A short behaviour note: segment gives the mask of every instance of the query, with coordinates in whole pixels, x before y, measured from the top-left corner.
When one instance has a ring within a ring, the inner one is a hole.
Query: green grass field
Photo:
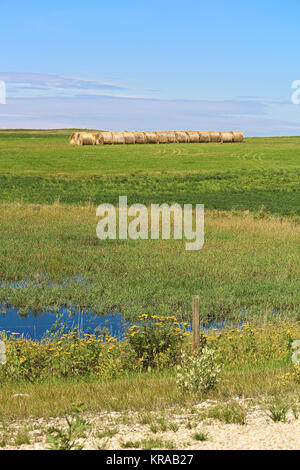
[[[135,318],[138,313],[170,313],[190,318],[192,296],[199,293],[201,297],[201,316],[203,322],[228,319],[236,321],[257,316],[281,314],[285,317],[295,318],[299,314],[300,288],[298,239],[300,234],[300,226],[289,220],[255,218],[251,215],[234,215],[227,213],[206,212],[205,225],[205,242],[202,251],[186,252],[184,241],[178,240],[110,240],[102,241],[97,239],[95,231],[97,221],[94,206],[29,206],[14,203],[3,205],[0,214],[0,234],[2,242],[0,248],[0,266],[2,282],[0,286],[0,297],[8,303],[23,307],[27,311],[72,304],[82,308],[91,308],[99,314],[116,310],[123,313],[128,317]],[[15,289],[6,282],[29,279],[28,285]],[[36,282],[37,273],[41,281]]]
[[[2,301],[22,307],[25,311],[70,304],[83,308],[91,308],[99,314],[115,310],[134,318],[140,312],[171,313],[185,317],[190,317],[192,295],[200,293],[202,322],[228,319],[235,320],[276,315],[299,318],[299,280],[300,150],[300,137],[246,139],[242,144],[188,144],[105,146],[74,147],[69,145],[69,132],[0,132],[0,198],[1,202],[0,295]],[[198,252],[185,252],[183,241],[101,241],[96,238],[95,205],[105,202],[117,203],[119,195],[127,195],[129,203],[204,203],[206,208],[205,248]],[[29,284],[16,290],[7,282],[27,279]],[[89,282],[89,290],[77,276]],[[35,281],[37,273],[40,281]]]
[[[127,194],[129,203],[138,202],[148,204],[154,202],[203,203],[209,209],[258,211],[263,205],[265,210],[281,216],[300,215],[300,138],[294,137],[247,139],[244,143],[228,144],[182,144],[119,146],[95,146],[75,147],[69,145],[69,133],[0,132],[0,201],[5,202],[21,201],[25,203],[50,204],[57,200],[64,204],[82,204],[89,202],[97,205],[103,202],[117,203],[119,194]]]

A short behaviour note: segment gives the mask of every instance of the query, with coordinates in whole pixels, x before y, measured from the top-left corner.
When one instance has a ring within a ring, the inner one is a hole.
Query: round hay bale
[[[175,131],[176,141],[179,143],[185,143],[189,142],[189,138],[186,132],[184,131]]]
[[[70,144],[73,145],[79,145],[80,143],[80,133],[76,132],[78,133],[73,133],[70,138]]]
[[[236,142],[243,142],[244,136],[242,131],[232,131],[233,137],[233,141]]]
[[[176,135],[174,131],[169,131],[167,132],[168,136],[168,142],[171,143],[175,143],[177,142],[176,137]]]
[[[169,143],[169,141],[168,132],[162,131],[157,131],[156,134],[158,138],[158,142],[161,143]]]
[[[134,132],[124,131],[126,132],[123,132],[124,137],[125,141],[125,144],[135,144],[135,137]]]
[[[135,143],[138,144],[145,144],[146,142],[146,137],[144,132],[140,132],[136,131],[134,133],[135,139]]]
[[[211,137],[209,132],[205,132],[201,131],[199,133],[199,142],[202,143],[207,143],[211,142]]]
[[[103,141],[103,144],[112,144],[112,133],[113,132],[103,131],[101,133]]]
[[[82,145],[95,145],[96,143],[96,139],[94,134],[90,133],[81,133],[79,139],[79,144]]]
[[[222,142],[221,133],[216,131],[211,131],[209,132],[210,136],[210,142]]]
[[[221,133],[222,142],[225,143],[230,143],[234,141],[233,138],[234,140],[233,133],[231,132],[221,132],[220,135]]]
[[[199,132],[197,131],[188,131],[186,132],[189,138],[189,142],[192,143],[199,143]]]
[[[112,144],[125,144],[124,132],[112,132]]]
[[[96,145],[103,145],[103,137],[101,133],[102,132],[97,132],[99,133],[95,133],[95,137]]]
[[[154,132],[144,132],[147,145],[148,144],[159,143],[157,134]]]

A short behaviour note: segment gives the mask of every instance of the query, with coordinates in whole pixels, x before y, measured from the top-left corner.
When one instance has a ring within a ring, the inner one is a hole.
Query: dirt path
[[[106,450],[151,448],[196,450],[213,449],[300,449],[300,419],[296,419],[291,409],[287,415],[286,422],[275,422],[269,417],[269,413],[263,406],[243,404],[247,409],[245,424],[227,424],[216,419],[205,417],[205,413],[217,405],[212,402],[206,402],[194,407],[190,410],[169,410],[164,413],[106,412],[95,414],[84,413],[79,416],[88,424],[88,428],[78,433],[75,441],[85,449]],[[46,449],[50,447],[47,441],[47,430],[52,426],[62,429],[66,429],[66,418],[29,420],[22,422],[11,422],[0,427],[0,442],[3,449]]]

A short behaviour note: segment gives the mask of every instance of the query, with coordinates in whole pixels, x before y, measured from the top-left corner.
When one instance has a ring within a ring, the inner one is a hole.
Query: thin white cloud
[[[139,97],[144,98],[152,95],[137,93],[122,84],[105,81],[88,79],[75,77],[65,77],[56,75],[35,73],[15,72],[0,72],[0,79],[6,83],[8,98],[36,98],[38,99],[48,97],[52,98],[61,97],[74,97],[83,95],[104,96],[112,95],[118,97],[130,97],[134,98]],[[149,94],[152,90],[146,90]]]
[[[66,89],[70,88],[77,89],[110,89],[123,90],[127,88],[118,84],[97,80],[91,80],[83,78],[58,76],[58,75],[34,73],[16,72],[0,72],[0,79],[10,84],[18,85],[21,84],[34,87],[35,86],[40,86],[44,88],[61,88]]]

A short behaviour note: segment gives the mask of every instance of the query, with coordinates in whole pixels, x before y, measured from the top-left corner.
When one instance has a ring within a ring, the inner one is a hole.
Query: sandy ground
[[[161,441],[158,446],[152,442],[153,448],[187,450],[220,450],[231,449],[235,450],[286,449],[300,449],[300,418],[296,419],[292,412],[288,413],[286,422],[275,422],[269,417],[269,413],[263,405],[258,405],[243,403],[247,408],[247,416],[245,424],[226,424],[216,420],[203,418],[203,411],[217,404],[214,402],[205,402],[196,406],[191,410],[167,410],[163,413],[109,412],[94,414],[83,413],[79,416],[89,424],[89,428],[83,432],[85,437],[78,437],[77,442],[83,445],[83,449],[108,450],[115,450],[124,448],[124,442],[127,450],[131,448],[129,442],[138,443],[135,448],[143,448],[141,441],[152,439]],[[48,449],[47,437],[47,429],[52,426],[66,429],[66,422],[65,418],[26,420],[26,422],[12,421],[0,428],[0,444],[2,436],[9,436],[5,444],[2,440],[2,449]],[[26,434],[31,443],[16,444],[15,440],[18,433]],[[195,440],[195,433],[205,433],[207,437],[203,442]],[[167,429],[161,427],[162,418]]]

